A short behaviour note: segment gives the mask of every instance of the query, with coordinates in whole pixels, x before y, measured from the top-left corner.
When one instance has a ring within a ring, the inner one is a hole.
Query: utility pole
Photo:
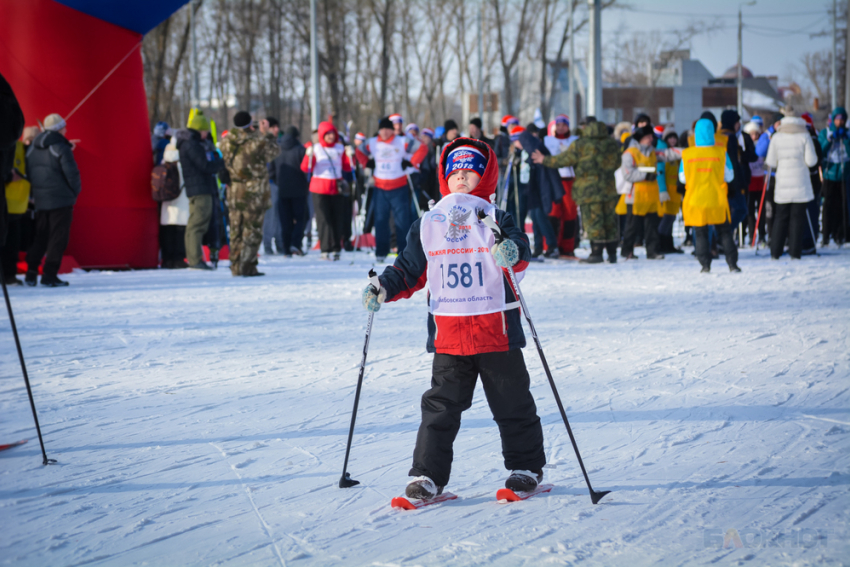
[[[742,7],[739,5],[738,22],[738,42],[737,65],[737,112],[739,116],[743,116],[743,76],[742,53]]]
[[[831,80],[830,85],[830,94],[831,110],[834,110],[837,106],[837,63],[836,59],[837,51],[837,20],[838,16],[837,9],[837,0],[833,0],[833,15],[832,19],[833,23],[832,42]]]
[[[316,0],[310,0],[310,51],[311,73],[311,128],[314,130],[318,127],[320,110],[319,105],[319,84],[317,22],[317,13]]]
[[[848,24],[848,18],[850,18],[850,8],[845,14],[845,22],[846,26],[845,33],[845,80],[844,105],[845,109],[850,107],[850,55],[850,30],[850,24]]]
[[[587,114],[602,120],[600,115],[602,111],[602,93],[601,38],[601,6],[602,0],[588,0],[589,16],[589,32],[588,73],[589,77],[588,84]]]
[[[742,7],[755,5],[757,1],[753,0],[744,4],[739,4],[738,23],[738,46],[737,69],[737,114],[743,118],[743,76],[742,53]]]
[[[193,99],[190,104],[191,107],[200,107],[199,69],[195,25],[195,1],[192,0],[189,5],[189,15],[191,35],[192,51],[192,95]]]
[[[569,39],[570,43],[569,48],[569,66],[568,83],[569,99],[568,110],[570,118],[573,124],[578,124],[576,112],[575,95],[576,97],[575,89],[574,70],[574,26],[575,0],[570,0],[569,32],[570,36]]]
[[[482,0],[479,5],[478,24],[478,101],[479,117],[482,122],[482,136],[489,125],[489,119],[487,124],[484,123],[484,108],[483,77],[483,54],[482,39],[483,11],[484,1]]]

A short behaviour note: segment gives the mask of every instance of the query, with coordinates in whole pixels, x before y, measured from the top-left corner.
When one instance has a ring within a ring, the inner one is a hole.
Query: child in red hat
[[[385,303],[411,297],[418,290],[428,286],[428,352],[434,353],[431,387],[421,398],[422,417],[406,490],[407,498],[424,499],[438,496],[449,481],[453,456],[453,443],[459,430],[462,412],[471,406],[476,382],[480,375],[489,406],[499,427],[505,467],[511,472],[504,486],[517,491],[532,491],[542,479],[545,462],[542,428],[530,389],[530,381],[521,350],[525,345],[518,297],[506,272],[511,266],[520,279],[531,256],[527,238],[509,214],[492,205],[489,197],[495,193],[499,168],[494,154],[487,144],[470,138],[458,138],[447,145],[440,158],[438,176],[443,199],[411,226],[405,251],[380,277],[380,292],[370,285],[363,292],[363,305],[374,313]],[[476,218],[481,209],[498,223],[507,238],[497,245],[492,231]]]

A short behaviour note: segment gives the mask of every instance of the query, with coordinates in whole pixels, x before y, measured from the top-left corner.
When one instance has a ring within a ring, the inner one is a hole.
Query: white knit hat
[[[54,113],[49,115],[44,119],[43,123],[46,130],[55,131],[57,132],[61,130],[66,127],[66,121],[58,114]]]

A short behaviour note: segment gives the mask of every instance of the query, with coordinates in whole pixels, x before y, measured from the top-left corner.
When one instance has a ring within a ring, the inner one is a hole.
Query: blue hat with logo
[[[446,165],[445,178],[447,179],[455,172],[461,170],[467,170],[483,176],[487,163],[487,157],[481,151],[474,147],[467,145],[462,145],[452,150],[446,158]]]

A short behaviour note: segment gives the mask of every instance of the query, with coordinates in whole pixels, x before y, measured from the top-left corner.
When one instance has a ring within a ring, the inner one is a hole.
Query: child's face
[[[447,181],[448,186],[451,193],[461,193],[470,194],[479,183],[481,178],[477,173],[467,170],[458,170],[451,174]]]

